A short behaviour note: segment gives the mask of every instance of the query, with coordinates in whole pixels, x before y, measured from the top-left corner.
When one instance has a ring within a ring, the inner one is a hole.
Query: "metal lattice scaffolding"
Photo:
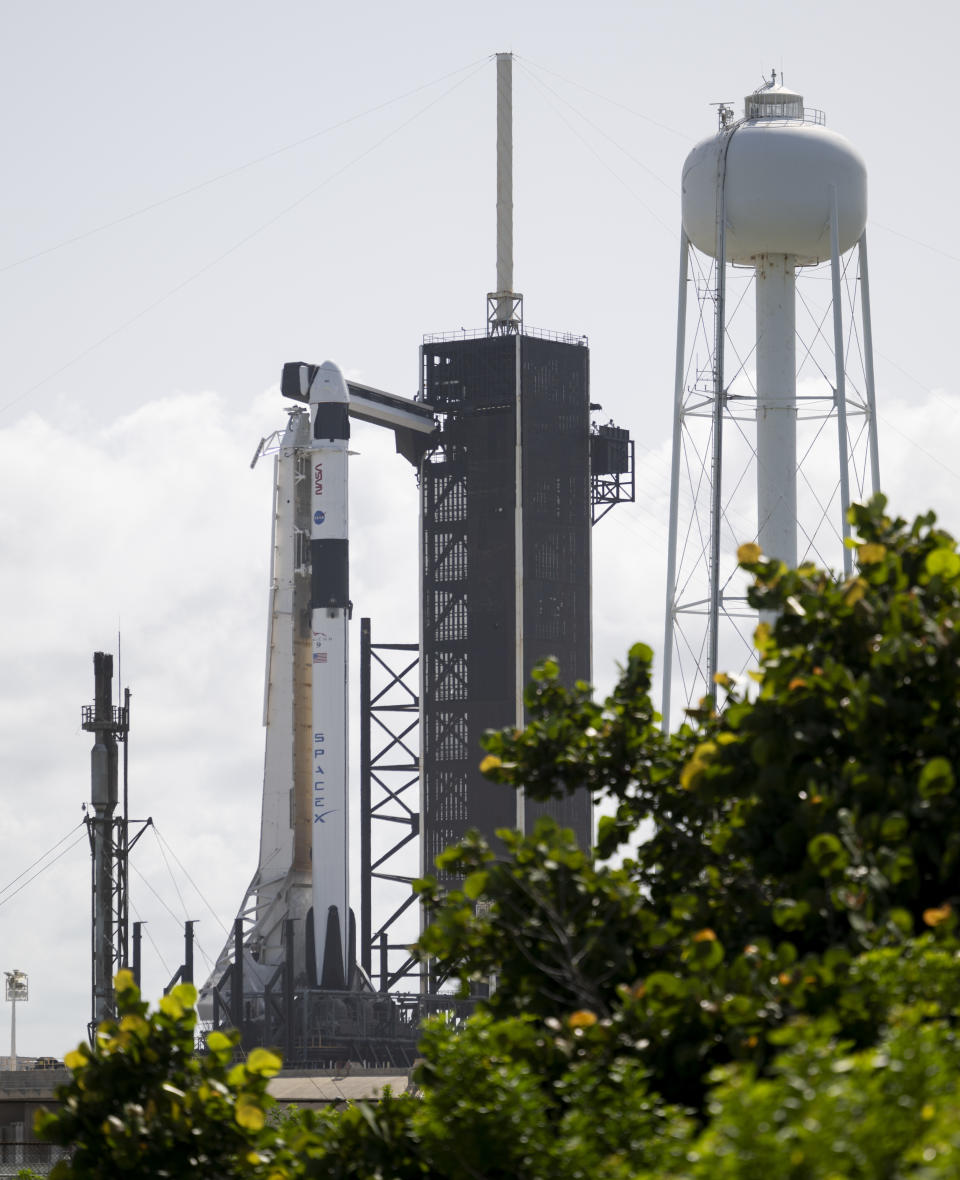
[[[402,980],[408,980],[419,970],[408,949],[419,933],[411,867],[416,863],[414,852],[419,836],[419,723],[419,646],[415,644],[372,643],[370,618],[361,619],[360,789],[361,805],[361,882],[360,963],[382,993],[391,989]]]

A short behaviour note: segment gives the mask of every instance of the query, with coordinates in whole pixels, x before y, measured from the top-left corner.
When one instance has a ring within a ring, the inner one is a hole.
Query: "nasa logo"
[[[314,471],[315,495],[319,496],[323,494],[323,472],[322,463],[316,463]]]
[[[314,522],[317,526],[322,525],[325,519],[325,513],[321,510],[317,510],[314,514]]]

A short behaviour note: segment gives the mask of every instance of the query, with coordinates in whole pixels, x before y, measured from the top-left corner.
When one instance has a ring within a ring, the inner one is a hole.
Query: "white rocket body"
[[[311,802],[313,911],[318,983],[324,987],[348,987],[350,971],[348,725],[348,625],[350,614],[348,586],[348,387],[339,369],[329,361],[318,368],[309,389],[311,424],[310,464],[311,564],[312,773]]]

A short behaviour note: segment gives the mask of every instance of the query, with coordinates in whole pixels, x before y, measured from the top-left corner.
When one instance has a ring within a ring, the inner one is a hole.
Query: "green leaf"
[[[956,578],[960,571],[960,557],[952,548],[936,548],[926,556],[925,563],[925,570],[932,576],[939,576],[947,578]]]
[[[247,1059],[247,1068],[250,1073],[257,1074],[266,1077],[274,1077],[282,1067],[282,1060],[278,1055],[263,1048],[258,1047],[252,1050]]]
[[[889,917],[890,922],[899,932],[905,936],[909,936],[913,931],[914,924],[912,915],[905,908],[897,907],[890,910]]]
[[[822,876],[827,876],[843,869],[848,864],[849,858],[839,838],[831,833],[821,833],[812,839],[808,845],[808,853],[815,866]]]
[[[902,840],[907,833],[909,825],[905,816],[899,812],[894,812],[884,818],[881,828],[881,839],[887,842],[896,843]]]
[[[482,870],[471,873],[467,876],[463,885],[463,891],[466,897],[474,901],[478,899],[486,888],[489,876],[488,872]]]
[[[184,1012],[184,1008],[178,997],[177,993],[178,989],[174,987],[173,991],[162,997],[159,1003],[159,1008],[162,1013],[174,1020],[180,1019]]]
[[[645,665],[649,665],[652,663],[654,654],[652,649],[647,645],[641,642],[632,645],[628,653],[630,660]]]
[[[263,1128],[266,1120],[264,1110],[255,1100],[242,1095],[235,1108],[235,1119],[239,1126],[251,1131],[258,1131]]]
[[[684,957],[690,969],[697,972],[706,972],[714,970],[722,963],[724,956],[723,946],[717,941],[697,941],[684,952]]]
[[[184,1008],[191,1008],[195,1007],[198,997],[198,993],[196,987],[191,983],[181,983],[174,988],[171,994],[174,995]]]
[[[926,763],[921,772],[918,783],[918,791],[921,797],[927,799],[948,794],[953,790],[955,783],[953,770],[948,760],[943,757],[935,757]]]
[[[208,1033],[206,1039],[208,1047],[211,1051],[216,1052],[225,1049],[232,1050],[232,1044],[230,1038],[221,1031],[215,1030]]]
[[[779,928],[789,931],[794,931],[802,929],[810,913],[810,907],[808,902],[785,898],[775,900],[773,908],[773,920]]]
[[[651,996],[668,997],[677,996],[683,994],[685,987],[683,980],[670,972],[658,971],[649,975],[645,981],[647,994]]]

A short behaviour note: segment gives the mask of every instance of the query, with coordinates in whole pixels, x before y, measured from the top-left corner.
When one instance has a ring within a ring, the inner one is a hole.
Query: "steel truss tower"
[[[91,755],[91,801],[93,813],[86,820],[92,855],[92,929],[91,934],[92,1008],[91,1028],[115,1015],[113,976],[128,960],[128,897],[127,880],[128,848],[125,796],[123,814],[117,818],[115,811],[119,801],[119,760],[118,743],[125,743],[129,732],[129,693],[124,707],[114,705],[112,699],[113,656],[98,651],[94,656],[95,684],[94,704],[82,708],[82,729],[95,735]]]
[[[419,836],[419,649],[416,643],[372,643],[370,618],[361,618],[360,698],[360,806],[361,865],[360,958],[362,967],[381,993],[391,989],[420,970],[409,951],[420,930],[412,885],[416,859],[412,854]]]

